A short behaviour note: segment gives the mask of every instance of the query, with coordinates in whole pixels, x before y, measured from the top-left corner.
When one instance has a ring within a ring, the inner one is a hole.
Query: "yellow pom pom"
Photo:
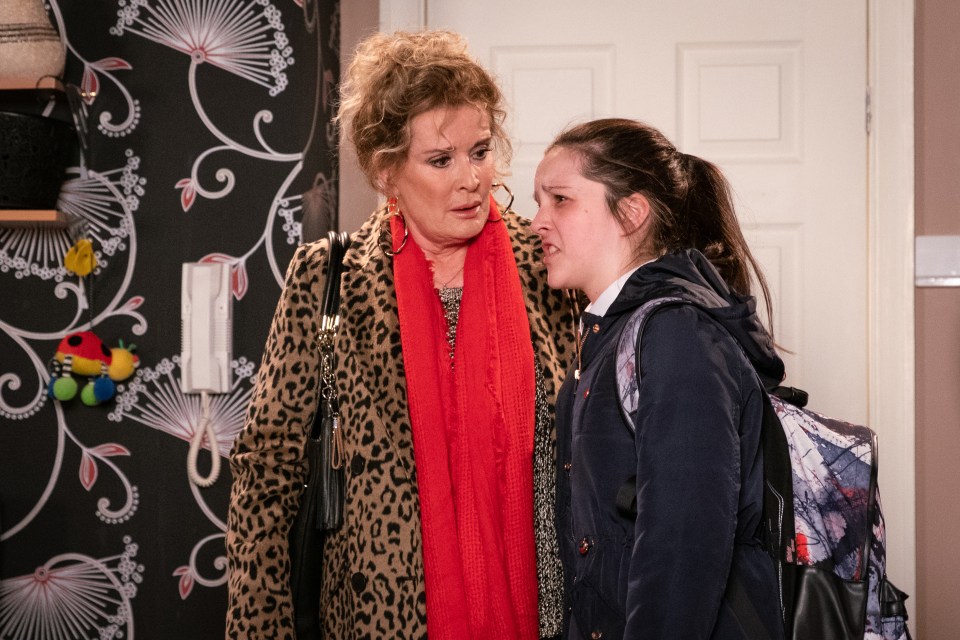
[[[98,263],[94,252],[92,242],[88,239],[83,238],[77,241],[68,251],[64,259],[64,267],[77,275],[82,277],[91,273],[96,267]]]

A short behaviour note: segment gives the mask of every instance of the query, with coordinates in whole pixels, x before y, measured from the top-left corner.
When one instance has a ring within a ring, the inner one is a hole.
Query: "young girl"
[[[659,131],[633,120],[603,119],[577,126],[561,134],[548,149],[536,173],[535,194],[539,207],[533,227],[541,238],[550,287],[580,289],[591,301],[582,317],[579,355],[561,390],[557,407],[558,470],[557,519],[569,609],[564,635],[574,638],[756,639],[759,628],[772,638],[782,637],[777,582],[772,561],[759,544],[763,488],[763,465],[760,442],[764,397],[762,385],[781,381],[784,371],[770,335],[756,315],[750,273],[757,279],[769,313],[766,283],[739,229],[727,184],[717,166],[678,151]],[[648,318],[639,350],[639,399],[628,425],[618,399],[616,355],[619,338],[632,314],[645,302],[666,296],[694,303],[662,306]],[[637,501],[635,516],[622,508],[624,493]]]

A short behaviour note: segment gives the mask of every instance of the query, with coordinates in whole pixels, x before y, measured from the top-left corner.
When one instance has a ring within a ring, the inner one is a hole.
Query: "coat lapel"
[[[343,301],[344,316],[343,324],[347,329],[347,339],[340,342],[341,358],[352,358],[358,369],[359,376],[370,395],[374,423],[385,429],[389,440],[410,479],[414,480],[415,473],[411,427],[409,417],[392,262],[377,244],[379,226],[386,218],[385,210],[380,210],[373,215],[354,236],[353,243],[345,258]]]

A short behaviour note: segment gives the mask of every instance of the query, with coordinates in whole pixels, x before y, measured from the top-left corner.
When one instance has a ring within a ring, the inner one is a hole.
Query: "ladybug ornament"
[[[139,358],[133,352],[135,345],[124,346],[121,340],[119,346],[112,349],[108,348],[99,337],[91,331],[83,331],[69,334],[62,339],[51,363],[51,376],[48,388],[48,394],[57,400],[68,401],[76,397],[79,386],[74,374],[90,378],[80,392],[81,401],[88,406],[95,406],[113,398],[116,392],[116,383],[130,377],[139,365]]]

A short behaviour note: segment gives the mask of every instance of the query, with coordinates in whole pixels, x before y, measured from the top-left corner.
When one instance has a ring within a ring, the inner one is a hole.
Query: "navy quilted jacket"
[[[748,637],[729,604],[729,585],[734,574],[772,637],[781,638],[778,588],[772,561],[761,548],[758,540],[762,509],[762,458],[759,446],[764,396],[756,372],[767,382],[783,379],[783,364],[756,315],[753,299],[734,296],[702,254],[691,251],[671,254],[636,270],[604,317],[585,314],[580,382],[569,372],[558,399],[558,527],[570,614],[565,637],[597,639],[739,639]],[[640,353],[641,381],[633,431],[624,420],[617,397],[615,354],[620,331],[633,311],[647,300],[673,295],[696,301],[706,312],[690,305],[661,308],[647,322]],[[616,504],[619,491],[636,491],[636,518],[625,516]]]

